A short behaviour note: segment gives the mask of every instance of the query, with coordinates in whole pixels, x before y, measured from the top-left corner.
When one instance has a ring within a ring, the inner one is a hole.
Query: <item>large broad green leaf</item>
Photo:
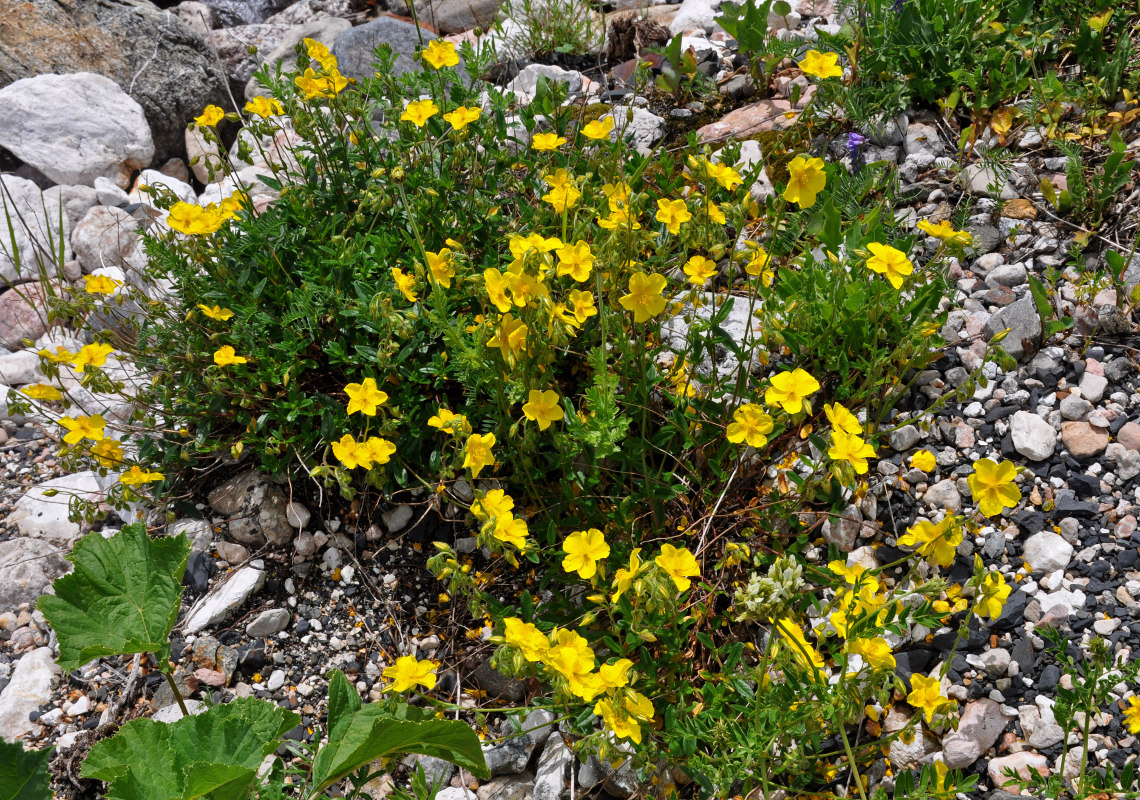
[[[107,798],[115,800],[193,800],[198,797],[213,800],[239,800],[247,795],[262,760],[279,746],[282,734],[298,724],[300,718],[268,701],[252,698],[242,698],[228,704],[213,707],[203,714],[164,724],[145,719],[127,723],[113,738],[96,743],[83,765],[82,776],[108,782]]]
[[[435,719],[416,721],[394,717],[391,711],[377,705],[367,705],[352,713],[347,725],[341,717],[334,725],[340,735],[333,737],[331,721],[329,742],[320,749],[314,761],[311,797],[315,797],[326,788],[379,758],[398,754],[415,753],[447,760],[482,778],[490,778],[477,735],[468,725],[460,721]]]
[[[37,604],[57,634],[60,653],[57,663],[67,672],[99,657],[147,652],[155,653],[161,665],[169,656],[169,634],[177,619],[182,592],[181,581],[189,554],[189,543],[185,535],[164,539],[150,539],[143,525],[128,525],[112,538],[106,540],[100,533],[92,533],[82,538],[68,557],[76,567],[73,572],[53,582],[55,595],[43,595]]]
[[[339,740],[343,738],[348,729],[354,714],[360,710],[362,703],[359,692],[349,682],[343,673],[335,669],[330,676],[328,695],[328,712],[327,716],[328,734],[330,740]]]
[[[0,738],[0,800],[51,800],[50,776],[48,765],[53,749],[25,751],[20,743],[8,743]]]

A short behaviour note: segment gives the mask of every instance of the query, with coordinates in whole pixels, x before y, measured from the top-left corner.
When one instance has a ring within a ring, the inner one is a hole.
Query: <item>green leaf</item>
[[[315,797],[328,787],[376,759],[397,754],[413,753],[445,759],[483,778],[489,777],[478,737],[465,722],[435,719],[420,722],[396,719],[382,706],[371,704],[354,713],[342,736],[334,738],[331,732],[329,742],[319,750],[313,764],[311,797]]]
[[[36,604],[58,635],[60,653],[58,663],[64,671],[74,670],[98,657],[153,652],[163,665],[169,657],[169,635],[179,612],[182,591],[181,582],[189,554],[189,543],[184,533],[175,538],[151,540],[141,524],[127,526],[109,540],[98,533],[91,533],[81,539],[68,558],[75,566],[75,571],[53,582],[55,595],[43,595]]]
[[[363,706],[359,693],[349,682],[343,673],[335,669],[330,676],[328,695],[328,728],[330,740],[342,739],[351,722],[352,716]]]
[[[53,796],[50,786],[50,776],[48,766],[52,753],[52,749],[25,751],[20,743],[8,743],[0,738],[0,800],[50,800]]]
[[[262,761],[279,746],[282,734],[299,724],[299,717],[267,701],[254,698],[241,698],[231,703],[212,707],[201,715],[182,718],[170,725],[143,718],[127,724],[112,738],[98,742],[91,750],[81,770],[81,776],[105,781],[108,785],[107,797],[116,800],[193,800],[202,796],[214,800],[239,800],[247,795]]]

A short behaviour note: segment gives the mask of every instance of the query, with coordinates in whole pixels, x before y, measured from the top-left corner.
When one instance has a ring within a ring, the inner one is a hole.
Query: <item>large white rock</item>
[[[96,177],[108,177],[125,189],[133,170],[147,167],[154,155],[154,143],[142,107],[110,79],[87,71],[65,75],[45,74],[19,80],[0,90],[0,144],[19,158],[42,172],[57,183],[92,185]]]
[[[1038,415],[1025,411],[1018,411],[1012,417],[1010,429],[1014,447],[1017,452],[1033,461],[1042,461],[1052,456],[1057,442],[1057,433],[1049,423]]]
[[[29,720],[29,715],[51,699],[53,688],[60,671],[53,658],[52,647],[41,647],[25,655],[17,662],[9,683],[0,695],[0,738],[10,742],[36,729],[38,725]]]
[[[38,280],[41,270],[54,277],[57,273],[56,263],[61,231],[60,221],[61,215],[60,198],[53,198],[44,193],[31,181],[12,175],[0,175],[0,285]],[[70,234],[71,221],[67,208],[62,210],[62,237],[66,249]],[[8,221],[13,227],[9,231]]]
[[[69,551],[80,534],[80,528],[78,524],[69,520],[69,503],[72,497],[98,502],[102,495],[97,477],[93,471],[85,471],[49,480],[30,489],[16,504],[5,523],[17,525],[22,535],[45,540]]]
[[[194,633],[226,619],[241,607],[250,596],[265,584],[265,572],[260,568],[262,561],[255,561],[231,574],[228,578],[199,600],[189,613],[183,629],[186,634]]]
[[[156,194],[167,190],[174,194],[179,201],[192,204],[197,203],[197,196],[194,190],[188,183],[153,169],[146,169],[139,174],[134,190],[127,196],[130,202],[139,202],[154,206]],[[155,192],[144,192],[140,189],[144,186],[151,187]]]
[[[1074,552],[1074,547],[1058,534],[1052,531],[1041,531],[1029,537],[1024,544],[1024,558],[1034,572],[1042,572],[1049,573],[1066,568],[1070,562]]]
[[[648,156],[654,146],[664,135],[666,124],[664,119],[643,108],[621,106],[604,115],[613,118],[615,126],[610,135],[610,140],[615,141],[620,136],[631,143],[640,155]],[[632,119],[628,114],[632,108]]]

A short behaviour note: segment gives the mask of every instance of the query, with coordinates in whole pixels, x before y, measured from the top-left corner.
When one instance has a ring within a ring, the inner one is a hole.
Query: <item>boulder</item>
[[[26,339],[34,341],[47,331],[47,311],[44,296],[44,286],[39,283],[27,283],[0,294],[0,346],[13,350],[23,348],[21,340]],[[53,291],[59,293],[61,285],[53,281],[52,286]]]
[[[295,533],[288,520],[287,509],[288,501],[283,491],[269,480],[267,476],[254,470],[239,475],[209,493],[208,502],[213,510],[228,517],[228,535],[241,544],[257,548],[267,541],[272,544],[283,545],[291,543]]]
[[[274,14],[290,5],[290,0],[201,0],[213,13],[217,27],[228,28],[243,25],[249,25],[261,23]]]
[[[335,45],[337,38],[352,27],[348,20],[332,17],[326,17],[289,28],[279,40],[277,46],[263,58],[264,63],[268,65],[270,74],[274,74],[279,64],[283,74],[297,72],[296,55],[296,48],[304,39],[309,38],[322,43],[331,50]],[[269,94],[254,77],[249,77],[244,87],[245,94],[247,98]],[[258,65],[262,62],[261,54],[258,54]]]
[[[432,25],[443,34],[461,33],[476,28],[487,30],[495,19],[503,0],[418,0],[415,5],[419,18],[425,22]]]
[[[183,153],[183,133],[186,125],[210,103],[230,107],[222,66],[200,35],[173,13],[163,12],[147,0],[107,0],[64,3],[53,0],[0,0],[0,87],[25,78],[52,73],[92,72],[111,79],[142,107],[153,138],[153,158],[159,163]]]
[[[103,499],[98,478],[91,470],[48,480],[30,489],[16,502],[15,507],[4,523],[10,525],[15,524],[22,535],[45,540],[69,551],[80,535],[80,525],[69,520],[69,503],[72,497],[94,502]]]
[[[205,35],[205,40],[217,55],[224,68],[232,93],[240,100],[243,89],[255,70],[262,62],[265,54],[276,49],[292,26],[282,23],[261,23],[214,30]],[[256,53],[249,53],[251,47],[257,49]]]
[[[332,50],[338,61],[340,71],[344,76],[358,80],[374,76],[375,48],[383,44],[388,44],[396,55],[393,71],[396,76],[409,72],[419,71],[423,66],[412,57],[420,47],[421,36],[424,46],[439,37],[422,27],[417,35],[416,25],[391,17],[381,17],[345,32],[338,37]]]
[[[73,248],[83,270],[89,273],[104,267],[123,267],[139,242],[138,221],[124,210],[111,206],[97,206],[89,210],[72,232],[71,240]]]
[[[39,711],[41,706],[49,702],[61,670],[54,661],[52,647],[41,647],[25,655],[17,661],[9,683],[0,694],[0,738],[11,742],[37,729],[39,724],[30,721],[30,713]]]
[[[97,177],[110,177],[118,186],[126,186],[133,170],[145,167],[154,156],[154,146],[149,126],[141,106],[127,95],[114,81],[95,73],[82,72],[68,75],[45,74],[16,81],[0,90],[0,145],[57,183],[91,185]]]

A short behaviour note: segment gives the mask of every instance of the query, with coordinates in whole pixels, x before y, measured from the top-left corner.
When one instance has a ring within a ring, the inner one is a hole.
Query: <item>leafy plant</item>
[[[698,73],[695,52],[691,47],[682,52],[681,47],[682,34],[677,34],[669,42],[662,52],[664,60],[661,66],[661,73],[656,80],[658,88],[671,93],[676,104],[680,105],[685,97],[693,95],[693,87]]]
[[[48,767],[53,751],[52,747],[40,750],[25,751],[22,744],[18,742],[10,743],[0,738],[0,800],[50,800],[53,796],[50,785],[50,775]]]

